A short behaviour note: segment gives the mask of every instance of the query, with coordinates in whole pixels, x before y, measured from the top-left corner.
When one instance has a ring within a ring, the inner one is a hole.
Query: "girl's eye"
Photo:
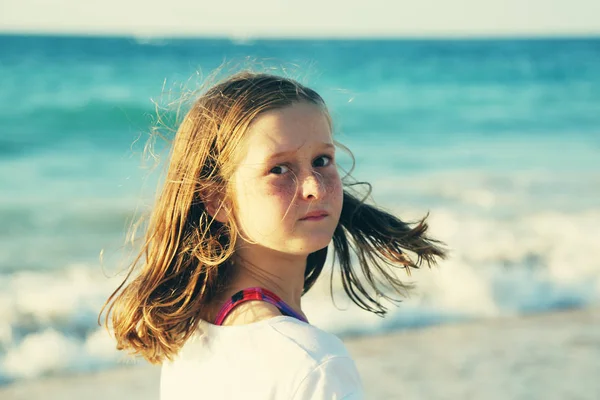
[[[326,155],[322,155],[315,160],[314,165],[316,167],[324,167],[330,165],[332,162],[332,157]]]
[[[326,155],[322,155],[315,159],[313,166],[318,168],[323,167],[329,166],[332,162],[332,157]],[[287,173],[290,169],[287,165],[277,165],[269,171],[270,174],[281,175]]]
[[[289,169],[287,166],[283,165],[278,165],[276,166],[270,170],[270,174],[271,173],[278,175],[285,173],[290,170]]]

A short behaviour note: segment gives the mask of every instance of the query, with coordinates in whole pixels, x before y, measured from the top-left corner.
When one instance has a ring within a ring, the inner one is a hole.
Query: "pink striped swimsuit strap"
[[[244,289],[236,293],[223,305],[218,314],[215,321],[214,325],[221,325],[228,314],[238,305],[244,302],[254,300],[265,301],[277,307],[283,315],[293,317],[307,323],[309,322],[301,315],[295,311],[286,303],[280,298],[272,292],[266,289],[259,287],[253,287],[251,288]]]

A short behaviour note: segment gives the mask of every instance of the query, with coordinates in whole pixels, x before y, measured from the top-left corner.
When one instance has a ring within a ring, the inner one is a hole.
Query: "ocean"
[[[156,108],[176,104],[179,97],[224,63],[230,68],[248,65],[295,78],[323,95],[333,116],[336,138],[352,150],[356,161],[354,178],[372,183],[374,202],[412,222],[429,213],[431,235],[448,243],[450,258],[431,270],[424,268],[403,279],[416,284],[414,293],[382,319],[352,306],[336,283],[332,303],[326,272],[306,299],[305,310],[311,322],[344,338],[471,320],[481,320],[600,305],[600,38],[405,40],[258,40],[0,36],[0,327],[0,384],[69,373],[114,368],[126,362],[97,320],[99,310],[119,282],[131,251],[124,242],[131,219],[151,205],[160,170],[143,159],[143,145],[157,119]],[[350,168],[349,157],[342,157],[342,167]],[[174,121],[174,113],[165,111],[166,121]]]

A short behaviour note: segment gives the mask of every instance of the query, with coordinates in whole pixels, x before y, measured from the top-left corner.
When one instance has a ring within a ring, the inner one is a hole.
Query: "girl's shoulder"
[[[341,340],[335,335],[325,331],[313,325],[307,324],[290,317],[272,319],[269,325],[280,337],[285,342],[289,342],[289,346],[294,349],[296,365],[291,373],[292,387],[294,388],[292,398],[296,400],[341,398],[363,399],[362,383],[355,363]]]
[[[303,352],[317,363],[321,362],[325,359],[333,357],[351,357],[343,342],[334,334],[321,329],[311,324],[305,323],[294,318],[285,316],[268,319],[268,324],[271,329],[285,341],[289,341],[292,346],[296,347]]]
[[[342,355],[349,355],[342,341],[337,336],[314,325],[303,322],[291,317],[277,317],[270,320],[270,327],[284,337],[292,340],[303,347],[309,352],[313,352],[317,350],[328,350],[334,353]]]
[[[247,324],[220,326],[202,321],[197,331],[184,346],[182,353],[192,353],[196,356],[197,352],[224,353],[233,352],[242,357],[246,354],[253,356],[271,357],[275,358],[282,357],[306,364],[313,365],[331,357],[351,357],[344,344],[337,336],[318,327],[289,316],[279,315]]]

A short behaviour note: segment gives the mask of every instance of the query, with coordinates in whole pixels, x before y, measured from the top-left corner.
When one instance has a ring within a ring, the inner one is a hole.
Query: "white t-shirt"
[[[162,400],[203,399],[257,399],[328,400],[335,399],[354,400],[363,399],[363,389],[355,364],[341,340],[334,335],[291,317],[277,316],[246,325],[218,326],[201,321],[198,333],[194,334],[183,346],[175,359],[162,364],[160,391]]]

